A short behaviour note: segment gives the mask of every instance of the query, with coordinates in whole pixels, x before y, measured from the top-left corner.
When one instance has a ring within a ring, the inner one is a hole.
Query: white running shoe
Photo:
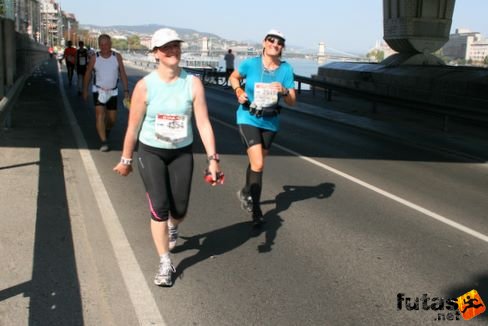
[[[159,286],[168,287],[172,286],[173,282],[172,279],[172,275],[175,271],[176,272],[175,268],[171,262],[172,261],[163,261],[165,262],[160,262],[159,267],[158,273],[156,275],[154,279],[154,284]]]

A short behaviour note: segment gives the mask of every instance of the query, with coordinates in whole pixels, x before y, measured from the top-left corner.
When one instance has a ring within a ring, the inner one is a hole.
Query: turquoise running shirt
[[[245,80],[245,91],[247,94],[250,102],[254,102],[256,100],[260,101],[263,99],[255,98],[255,87],[258,83],[258,93],[262,95],[261,87],[273,82],[279,82],[286,88],[294,88],[294,75],[292,66],[283,60],[279,67],[272,71],[265,70],[262,61],[262,56],[251,58],[245,60],[239,65],[238,72]],[[273,131],[278,131],[279,127],[279,116],[265,117],[257,117],[254,115],[250,114],[249,110],[241,104],[238,108],[236,114],[237,124],[245,124]]]
[[[139,135],[139,141],[150,146],[159,148],[170,149],[181,148],[190,145],[193,141],[192,115],[193,107],[192,84],[192,76],[182,69],[179,78],[169,84],[161,80],[156,70],[143,78],[147,87],[146,110],[146,114]]]

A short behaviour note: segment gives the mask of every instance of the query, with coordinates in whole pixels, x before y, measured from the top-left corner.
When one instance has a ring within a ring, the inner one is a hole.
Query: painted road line
[[[76,140],[80,155],[87,174],[89,183],[96,199],[109,239],[111,243],[124,281],[137,316],[140,325],[166,325],[142,272],[123,229],[94,162],[80,128],[76,121],[72,108],[66,96],[60,71],[58,68],[59,87],[62,95],[65,111],[69,120],[70,125]]]

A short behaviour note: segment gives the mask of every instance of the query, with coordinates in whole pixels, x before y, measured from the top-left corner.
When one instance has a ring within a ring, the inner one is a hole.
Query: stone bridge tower
[[[383,0],[384,26],[384,39],[389,46],[398,53],[385,59],[382,64],[389,65],[429,65],[444,64],[441,60],[432,54],[439,49],[448,41],[452,22],[452,18],[455,4],[455,0]]]

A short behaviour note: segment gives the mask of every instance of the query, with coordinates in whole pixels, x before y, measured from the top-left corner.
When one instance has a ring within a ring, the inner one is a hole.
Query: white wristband
[[[120,162],[121,164],[130,166],[131,164],[132,166],[132,159],[123,157],[121,157]]]

